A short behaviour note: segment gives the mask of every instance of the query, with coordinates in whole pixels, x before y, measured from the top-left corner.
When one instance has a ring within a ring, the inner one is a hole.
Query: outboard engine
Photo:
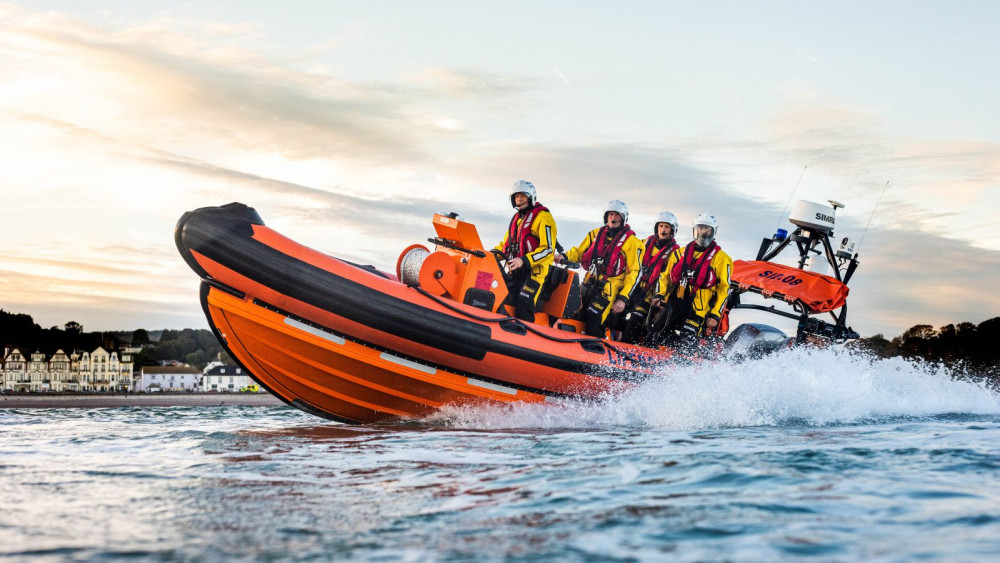
[[[732,358],[758,358],[773,352],[791,347],[794,343],[794,339],[789,337],[782,331],[769,325],[754,323],[748,323],[740,325],[727,336],[724,349],[724,354]]]

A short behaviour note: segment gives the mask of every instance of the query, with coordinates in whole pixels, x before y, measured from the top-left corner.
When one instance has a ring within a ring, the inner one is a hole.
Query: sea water
[[[144,560],[296,559],[431,560],[768,560],[785,559],[910,561],[915,559],[992,561],[1000,557],[1000,396],[988,386],[943,367],[892,360],[873,360],[830,351],[794,351],[755,361],[676,368],[662,378],[598,403],[447,409],[429,419],[389,425],[351,426],[327,422],[287,407],[211,407],[2,410],[0,418],[0,558],[39,560],[139,559]]]

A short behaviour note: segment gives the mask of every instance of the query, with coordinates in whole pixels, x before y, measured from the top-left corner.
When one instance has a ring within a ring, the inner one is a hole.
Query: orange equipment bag
[[[771,262],[736,260],[733,267],[732,282],[742,290],[756,288],[763,297],[776,297],[790,302],[801,301],[811,314],[833,311],[843,306],[850,290],[845,284],[833,277]]]

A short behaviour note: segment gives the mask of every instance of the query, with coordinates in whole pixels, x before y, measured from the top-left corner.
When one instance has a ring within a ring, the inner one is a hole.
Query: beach
[[[0,409],[47,408],[96,408],[142,406],[168,407],[175,406],[279,406],[283,404],[279,399],[267,393],[155,393],[85,394],[81,393],[65,394],[6,394],[0,395]]]

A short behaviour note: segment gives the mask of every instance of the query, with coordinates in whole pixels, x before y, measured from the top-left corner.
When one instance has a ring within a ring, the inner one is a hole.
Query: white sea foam
[[[585,428],[636,427],[687,430],[708,428],[847,423],[883,418],[953,414],[1000,414],[1000,396],[981,381],[956,378],[953,368],[898,359],[879,359],[832,350],[797,349],[759,359],[735,363],[724,362],[672,367],[662,377],[600,402],[560,404],[446,408],[438,415],[457,427],[500,428]]]

